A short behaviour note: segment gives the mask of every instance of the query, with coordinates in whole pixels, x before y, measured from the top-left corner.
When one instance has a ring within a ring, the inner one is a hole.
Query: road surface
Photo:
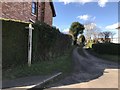
[[[85,49],[81,49],[81,52],[85,54],[84,55],[80,55],[78,52],[78,49],[80,48],[76,48],[75,50],[74,48],[73,55],[74,66],[75,66],[72,74],[66,77],[58,82],[55,83],[49,86],[49,87],[58,88],[118,88],[118,63],[115,63],[103,60],[92,55],[88,53]],[[51,88],[50,90],[52,90]]]

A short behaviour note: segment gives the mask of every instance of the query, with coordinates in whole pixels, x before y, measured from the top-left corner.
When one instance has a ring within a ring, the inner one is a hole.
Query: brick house
[[[43,21],[44,22],[50,25],[51,27],[52,25],[52,21],[53,17],[57,16],[56,15],[54,7],[53,2],[33,2],[33,0],[30,1],[32,2],[2,2],[2,18],[12,19],[19,20],[27,22],[33,22],[33,23],[37,20]],[[1,11],[1,7],[0,9]]]

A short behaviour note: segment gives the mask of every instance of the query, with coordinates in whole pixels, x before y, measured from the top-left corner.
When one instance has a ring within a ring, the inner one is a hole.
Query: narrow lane
[[[72,74],[68,76],[56,83],[50,86],[50,87],[54,87],[63,86],[64,89],[64,85],[80,84],[81,83],[86,82],[97,79],[98,78],[102,76],[104,75],[102,74],[106,75],[107,74],[103,74],[110,71],[108,70],[107,72],[106,69],[118,69],[118,64],[116,63],[106,61],[102,60],[101,59],[94,56],[88,53],[85,49],[81,49],[81,53],[84,53],[85,55],[86,56],[82,55],[81,56],[78,52],[78,49],[80,48],[75,48],[73,51],[73,57],[72,55],[74,62],[74,70]],[[118,71],[114,72],[117,73],[117,72]],[[116,83],[118,82],[117,80]],[[99,87],[99,84],[98,85]]]

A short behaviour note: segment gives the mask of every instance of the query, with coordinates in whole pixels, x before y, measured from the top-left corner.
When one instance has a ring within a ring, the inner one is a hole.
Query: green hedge
[[[38,22],[40,21],[36,22],[37,23],[33,24],[34,29],[33,34],[33,61],[36,61],[41,60],[41,61],[45,60],[49,60],[53,58],[54,57],[60,56],[61,55],[65,53],[65,50],[66,52],[69,47],[70,49],[71,41],[72,40],[70,36],[62,34],[61,32],[60,34],[60,31],[54,27],[52,27],[42,22]]]
[[[92,46],[93,50],[97,52],[97,53],[104,54],[118,55],[120,55],[119,50],[120,52],[120,44],[108,43],[100,43],[98,44],[93,44]]]
[[[71,40],[72,42],[71,36],[60,33],[60,31],[54,27],[52,27],[44,23],[38,21],[34,24],[33,25],[34,28],[33,33],[33,45],[32,52],[33,50],[32,57],[32,63],[39,61],[52,60],[52,58],[60,56],[66,52],[71,46]],[[17,22],[8,20],[2,20],[2,46],[3,44],[2,51],[3,64],[3,68],[7,69],[11,67],[15,67],[17,65],[27,64],[27,60],[28,46],[28,30],[25,29],[26,25],[27,26],[29,25],[26,23]]]
[[[25,27],[29,25],[26,23],[12,21],[10,20],[0,20],[1,21],[2,21],[2,63],[3,69],[5,68],[9,68],[16,65],[25,64],[27,61],[27,55],[28,39],[28,30],[25,30]]]

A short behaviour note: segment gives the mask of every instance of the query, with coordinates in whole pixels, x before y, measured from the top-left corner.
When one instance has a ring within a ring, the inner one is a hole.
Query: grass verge
[[[71,55],[72,57],[71,53],[72,55],[72,50],[73,49],[69,50],[66,52],[67,53],[59,57],[55,58],[51,59],[53,60],[48,61],[44,61],[35,63],[30,66],[32,67],[28,67],[27,63],[26,65],[21,65],[23,66],[19,65],[17,66],[8,70],[3,70],[3,80],[9,80],[18,78],[30,76],[43,75],[48,75],[58,72],[62,72],[64,74],[70,73],[72,70],[72,60]]]

